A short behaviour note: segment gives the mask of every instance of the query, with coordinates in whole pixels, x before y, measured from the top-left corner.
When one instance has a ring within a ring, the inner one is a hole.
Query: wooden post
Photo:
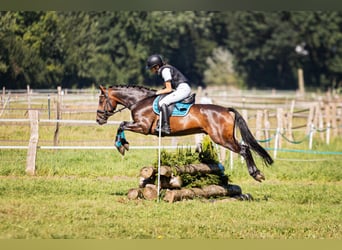
[[[321,111],[320,110],[320,105],[321,104],[317,103],[315,105],[315,110],[313,119],[313,123],[312,123],[315,128],[318,128],[319,126],[318,121],[319,121],[318,117],[319,119],[319,115]]]
[[[313,143],[313,137],[314,133],[315,129],[314,131],[315,127],[314,124],[311,124],[311,129],[309,135],[309,148],[311,151]]]
[[[287,137],[291,140],[293,141],[293,134],[292,130],[293,122],[292,124],[293,120],[293,115],[295,103],[295,100],[292,100],[290,110],[288,113],[288,121],[287,126],[288,124],[287,131]]]
[[[27,85],[27,95],[28,109],[31,109],[31,94],[30,87],[31,86]]]
[[[256,139],[259,140],[261,139],[262,129],[262,120],[263,112],[261,110],[257,110],[256,119]]]
[[[314,119],[315,106],[314,105],[310,105],[309,113],[308,117],[307,122],[306,134],[309,134],[311,129],[311,124],[313,123]]]
[[[268,140],[270,137],[270,132],[269,134],[270,127],[269,114],[267,109],[265,109],[264,112],[264,123],[265,131],[264,129],[265,139]],[[269,147],[269,143],[270,142],[266,141],[265,145],[267,146],[265,147]]]
[[[31,128],[29,144],[27,155],[26,173],[30,175],[34,175],[35,173],[36,154],[37,150],[38,142],[39,138],[38,127],[39,129],[38,123],[39,115],[38,110],[29,110],[30,128]]]
[[[283,109],[281,108],[277,108],[277,126],[278,132],[276,133],[281,134],[283,133]],[[278,139],[278,148],[281,148],[282,144],[281,136],[279,136]]]
[[[277,151],[279,147],[279,140],[280,134],[279,136],[280,132],[280,130],[281,129],[277,128],[275,136],[274,149],[274,153],[273,158],[276,159],[277,155]]]
[[[304,80],[303,71],[300,67],[298,70],[298,85],[300,94],[303,95],[305,94]]]
[[[324,140],[324,135],[322,131],[321,133],[322,130],[323,131],[324,127],[323,112],[322,113],[323,104],[321,101],[318,106],[319,107],[318,120],[318,127],[317,125],[318,129],[319,127],[320,133],[319,133],[321,140]]]
[[[330,103],[331,111],[331,125],[333,129],[333,134],[334,136],[338,136],[340,127],[339,129],[337,122],[337,112],[336,103]]]
[[[59,120],[61,119],[61,88],[59,85],[57,89],[58,93],[57,100],[57,104],[56,119]],[[57,120],[56,127],[54,135],[54,146],[57,146],[58,144],[59,128],[60,125],[58,121]]]

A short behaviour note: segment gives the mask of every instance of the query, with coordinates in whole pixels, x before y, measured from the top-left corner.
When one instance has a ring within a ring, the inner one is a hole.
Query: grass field
[[[278,160],[271,168],[263,167],[258,160],[259,168],[265,173],[267,180],[262,183],[258,183],[248,176],[245,164],[236,158],[233,171],[227,168],[226,172],[231,178],[233,183],[241,186],[243,192],[252,194],[254,201],[223,202],[219,199],[204,200],[198,199],[168,204],[170,203],[143,200],[131,201],[126,198],[128,189],[139,186],[137,176],[141,167],[151,164],[158,157],[155,150],[144,151],[132,150],[123,158],[115,151],[110,150],[84,151],[80,150],[46,151],[38,153],[37,176],[27,177],[24,172],[25,164],[20,163],[16,164],[9,160],[17,157],[25,160],[26,150],[0,150],[2,161],[0,183],[0,238],[5,239],[59,238],[132,239],[289,239],[341,239],[341,223],[342,208],[341,204],[342,180],[341,156],[327,156],[280,153],[278,158],[293,158],[310,161],[291,162]],[[336,141],[333,145],[340,146],[341,141]],[[6,160],[10,164],[3,165]]]
[[[199,239],[341,239],[342,233],[342,171],[342,154],[325,154],[324,152],[342,152],[342,138],[334,137],[327,146],[317,133],[314,138],[313,151],[308,152],[308,143],[295,145],[284,142],[283,148],[302,150],[304,152],[278,152],[275,164],[267,169],[256,156],[257,167],[266,175],[266,181],[259,183],[255,181],[248,175],[245,163],[235,156],[233,170],[229,165],[229,157],[224,163],[226,170],[233,184],[239,185],[244,193],[249,193],[254,197],[254,201],[224,201],[220,199],[198,199],[172,203],[141,200],[129,201],[126,196],[129,189],[138,186],[138,176],[140,168],[153,164],[157,159],[157,150],[131,150],[123,157],[115,150],[48,150],[38,149],[35,176],[25,176],[27,150],[0,149],[0,239]],[[112,145],[116,127],[110,126],[79,126],[75,127],[64,125],[60,129],[60,145]],[[0,126],[0,138],[3,144],[14,145],[27,145],[30,129],[28,125],[7,124]],[[39,145],[52,145],[55,126],[43,125],[39,128]],[[127,133],[127,139],[134,145],[157,145],[157,138]],[[193,137],[178,138],[177,144],[186,145],[193,142]],[[165,137],[162,144],[169,145],[175,142]],[[78,117],[77,119],[95,119],[94,114],[90,116]],[[76,119],[73,115],[64,115],[63,119]],[[127,119],[127,113],[123,112],[118,119],[123,118]],[[304,134],[298,134],[296,138],[302,138]]]

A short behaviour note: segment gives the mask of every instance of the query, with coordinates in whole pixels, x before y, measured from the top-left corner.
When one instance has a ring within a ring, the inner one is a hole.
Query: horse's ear
[[[104,87],[101,85],[99,85],[99,87],[102,93],[105,93],[105,87]]]

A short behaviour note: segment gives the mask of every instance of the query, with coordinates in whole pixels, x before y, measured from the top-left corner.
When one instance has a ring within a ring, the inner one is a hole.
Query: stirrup
[[[170,135],[171,133],[171,131],[170,126],[167,126],[166,129],[163,125],[161,129],[161,134],[164,135]],[[156,134],[158,135],[160,130],[159,126],[158,125],[155,129]]]
[[[171,134],[171,130],[169,126],[165,127],[162,127],[161,131],[163,134],[170,135]]]

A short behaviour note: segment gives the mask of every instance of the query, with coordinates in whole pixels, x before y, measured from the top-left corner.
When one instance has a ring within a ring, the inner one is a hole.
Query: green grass
[[[244,193],[251,193],[255,200],[251,202],[224,202],[219,199],[204,200],[198,199],[170,204],[169,203],[143,200],[131,201],[126,198],[127,190],[138,186],[138,175],[140,168],[153,162],[157,156],[155,150],[132,150],[123,158],[114,150],[97,150],[93,151],[71,150],[49,151],[39,150],[37,158],[37,177],[27,177],[24,171],[25,161],[18,165],[11,161],[1,166],[0,189],[0,238],[5,239],[63,238],[130,239],[274,239],[340,239],[341,235],[342,193],[340,156],[332,156],[326,161],[318,161],[320,156],[311,156],[299,154],[279,153],[279,158],[312,158],[318,160],[313,162],[296,162],[278,161],[271,167],[264,167],[257,157],[258,165],[268,178],[262,183],[257,183],[248,175],[245,164],[236,157],[233,171],[226,165],[226,172],[231,178],[234,184],[240,185]],[[25,159],[25,150],[0,150],[1,158],[13,159],[14,156]]]
[[[155,239],[159,238],[172,239],[196,238],[207,239],[253,239],[258,238],[275,239],[313,239],[317,238],[336,239],[340,237],[341,233],[340,217],[341,213],[341,187],[333,184],[322,184],[318,185],[298,183],[287,184],[274,182],[262,184],[242,183],[258,200],[251,202],[219,202],[199,200],[184,201],[172,204],[150,201],[128,201],[125,196],[127,187],[136,185],[134,178],[116,180],[115,178],[73,178],[23,177],[21,178],[2,178],[0,188],[1,199],[0,204],[0,238],[89,238],[106,239],[110,238],[121,239]]]

